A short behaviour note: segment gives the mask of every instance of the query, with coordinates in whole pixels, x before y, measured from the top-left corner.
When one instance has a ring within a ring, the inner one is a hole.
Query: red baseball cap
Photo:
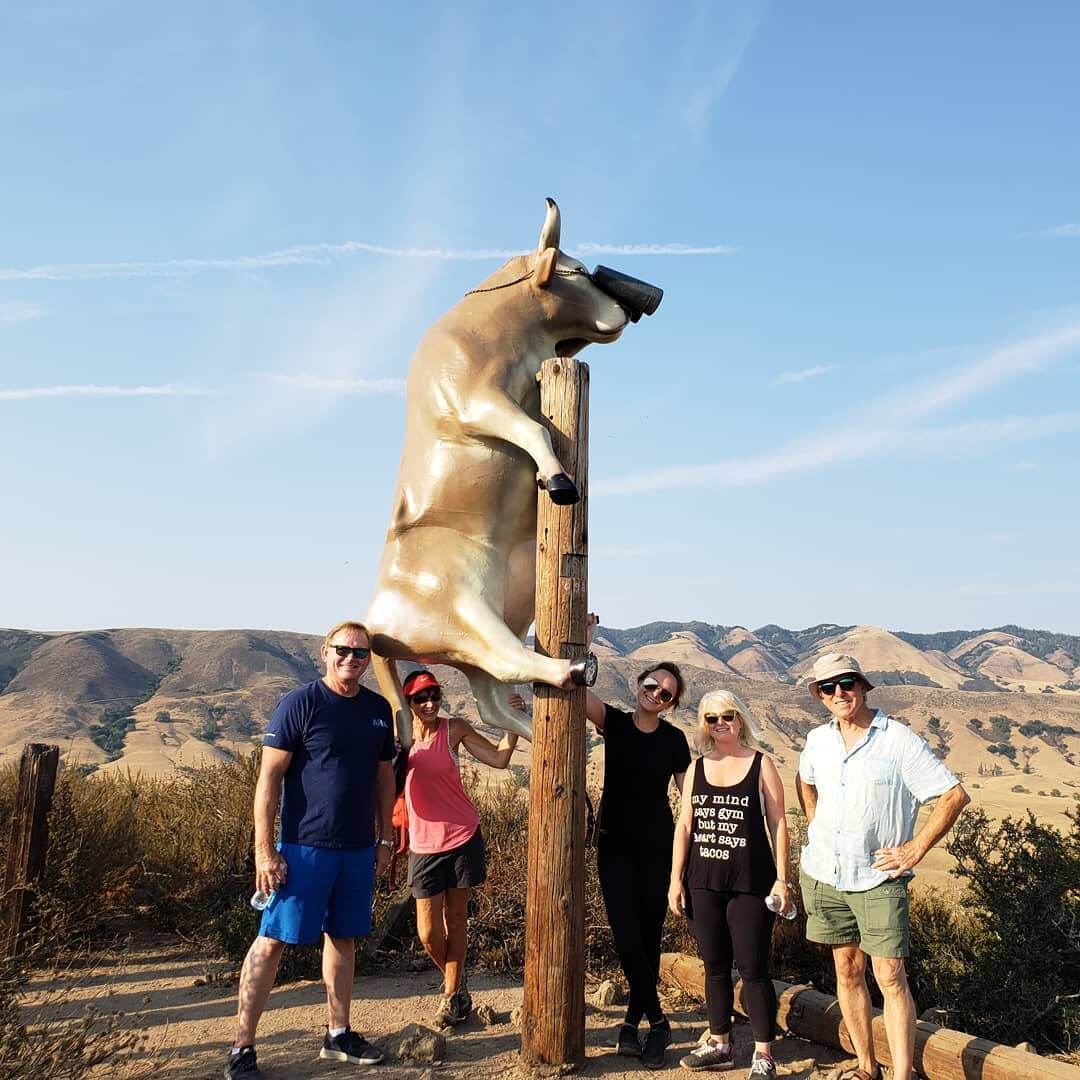
[[[433,687],[440,688],[439,682],[431,672],[426,670],[420,670],[412,673],[404,680],[403,691],[406,697],[411,697],[425,689]]]

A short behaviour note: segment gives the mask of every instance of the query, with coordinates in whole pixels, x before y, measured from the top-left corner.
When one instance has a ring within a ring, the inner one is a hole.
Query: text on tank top
[[[761,755],[760,750],[755,755],[745,776],[736,784],[729,786],[712,785],[706,777],[704,758],[695,763],[692,790],[693,809],[687,878],[689,888],[768,895],[776,876],[775,862],[768,838],[760,791]]]
[[[471,838],[479,826],[479,815],[463,789],[457,757],[452,753],[449,743],[450,719],[441,716],[439,726],[428,740],[415,739],[410,750],[404,791],[409,818],[410,851],[420,854],[440,853],[459,847]]]

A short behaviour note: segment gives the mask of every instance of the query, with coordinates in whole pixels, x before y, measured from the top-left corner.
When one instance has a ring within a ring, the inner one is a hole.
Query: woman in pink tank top
[[[402,685],[413,719],[413,742],[409,751],[404,793],[409,821],[409,881],[416,904],[418,934],[423,947],[444,975],[444,993],[434,1018],[441,1027],[466,1021],[473,1007],[464,976],[467,935],[467,909],[471,889],[486,880],[486,862],[478,812],[463,789],[458,754],[463,744],[477,760],[493,768],[507,768],[518,738],[508,733],[496,746],[461,718],[440,716],[441,688],[433,673],[423,670],[411,673]],[[511,698],[511,704],[524,709],[519,698]]]

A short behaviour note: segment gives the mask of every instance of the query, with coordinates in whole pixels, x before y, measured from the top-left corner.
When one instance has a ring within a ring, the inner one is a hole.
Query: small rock
[[[1019,1050],[1034,1054],[1037,1053],[1035,1045],[1029,1041],[1024,1041],[1017,1044],[1015,1048]]]
[[[517,1006],[512,1011],[510,1015],[510,1023],[514,1026],[520,1028],[522,1017],[522,1006]]]
[[[599,984],[591,999],[595,1005],[602,1007],[610,1005],[616,1005],[625,1003],[627,999],[626,989],[621,984],[611,980],[605,980]]]
[[[485,1026],[493,1026],[498,1022],[496,1016],[495,1011],[490,1004],[484,1003],[473,1008],[473,1015]]]
[[[202,976],[195,978],[192,985],[196,987],[201,987],[207,985],[207,979]]]
[[[443,1035],[419,1024],[409,1024],[400,1032],[390,1037],[387,1041],[388,1048],[392,1057],[399,1061],[409,1061],[421,1064],[433,1064],[445,1060],[446,1052],[446,1040]]]

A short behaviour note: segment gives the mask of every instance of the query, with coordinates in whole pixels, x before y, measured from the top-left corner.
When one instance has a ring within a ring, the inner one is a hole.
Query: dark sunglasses
[[[430,702],[439,702],[441,699],[441,690],[437,688],[430,688],[419,692],[411,697],[409,700],[411,704],[422,704]]]
[[[331,647],[335,652],[338,657],[343,659],[351,654],[356,660],[363,660],[369,657],[370,651],[370,647],[351,647],[343,645],[332,645]]]
[[[644,679],[640,684],[642,689],[648,691],[653,692],[662,704],[670,703],[674,699],[674,695],[667,689],[661,687],[658,681],[650,676]]]
[[[739,714],[732,712],[720,714],[706,714],[704,718],[706,724],[710,726],[714,725],[721,719],[728,722],[733,721]]]
[[[837,687],[845,691],[850,691],[860,684],[860,680],[857,676],[849,675],[838,679],[819,682],[817,685],[818,690],[823,694],[827,696],[832,696],[835,694]]]

